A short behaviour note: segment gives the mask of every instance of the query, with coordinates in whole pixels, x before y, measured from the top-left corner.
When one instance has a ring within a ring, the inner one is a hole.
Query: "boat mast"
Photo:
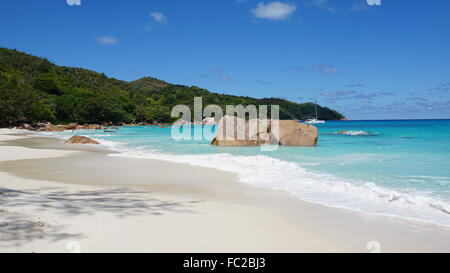
[[[317,102],[315,99],[315,108],[316,120],[318,120],[318,115],[317,106]]]

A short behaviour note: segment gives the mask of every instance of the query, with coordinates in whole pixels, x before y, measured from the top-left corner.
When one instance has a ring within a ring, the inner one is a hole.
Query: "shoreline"
[[[1,189],[29,194],[21,203],[31,207],[29,211],[42,210],[41,203],[27,202],[36,196],[28,188],[38,186],[39,197],[52,197],[56,194],[41,188],[61,188],[71,196],[78,191],[109,191],[97,197],[106,199],[114,204],[113,208],[88,201],[95,197],[74,195],[85,199],[87,208],[81,203],[74,206],[81,211],[87,210],[94,215],[75,214],[75,218],[83,218],[84,224],[74,223],[68,215],[74,214],[70,209],[60,209],[50,205],[44,214],[51,218],[55,215],[62,215],[59,221],[67,223],[67,229],[73,233],[91,234],[90,239],[80,239],[82,247],[87,252],[111,251],[190,252],[367,252],[367,242],[379,241],[382,251],[395,252],[403,251],[450,252],[450,229],[437,225],[332,208],[299,200],[283,192],[258,188],[238,182],[235,175],[213,169],[157,160],[106,157],[104,151],[86,151],[77,147],[58,146],[57,141],[36,137],[9,136],[3,129],[0,139],[10,142],[2,142],[0,164]],[[116,210],[133,212],[137,209],[115,202],[122,199],[122,194],[133,200],[155,195],[157,199],[187,201],[191,212],[178,214],[150,215],[137,213],[129,218],[120,218]],[[38,244],[23,242],[21,252],[33,251],[42,252],[52,251],[67,252],[61,246],[65,239],[52,244],[44,234]],[[130,243],[123,242],[118,245],[110,245],[113,239],[122,236],[123,229]],[[147,227],[149,231],[134,232],[136,222]],[[100,226],[109,231],[104,234],[95,233]],[[106,211],[92,211],[92,207],[107,207]],[[15,248],[5,248],[0,242],[0,252],[10,251]],[[46,149],[25,148],[28,142],[29,147],[40,145]],[[153,233],[160,234],[163,238],[153,238]],[[153,247],[143,246],[151,240]],[[62,198],[64,202],[73,205],[70,200]],[[181,241],[172,241],[172,235]],[[119,187],[123,192],[113,192]],[[0,210],[7,204],[0,203]],[[198,240],[205,243],[196,246]],[[196,238],[195,243],[188,238]],[[207,237],[206,241],[202,240],[203,235]],[[97,222],[94,226],[89,221]],[[117,230],[114,225],[122,227]],[[184,230],[184,226],[192,227]],[[36,245],[34,250],[29,248]]]
[[[106,156],[119,156],[123,153],[114,149],[108,144],[100,143],[100,145],[67,145],[62,142],[67,138],[61,137],[60,135],[44,134],[38,133],[26,130],[22,130],[21,136],[28,136],[18,139],[16,139],[8,144],[15,146],[24,146],[31,148],[39,149],[43,146],[50,149],[85,151],[101,153]],[[450,228],[450,225],[445,224],[426,219],[403,216],[396,214],[389,214],[373,212],[368,212],[358,208],[332,205],[322,202],[318,202],[306,200],[290,192],[283,189],[277,189],[261,186],[255,186],[243,181],[237,181],[243,187],[249,187],[253,190],[262,189],[269,191],[276,191],[288,195],[289,197],[303,202],[310,203],[326,207],[332,209],[344,210],[359,213],[385,217],[426,224],[436,225],[441,227]],[[207,166],[199,164],[189,163],[176,161],[164,158],[131,157],[125,156],[123,158],[137,162],[141,162],[142,159],[151,162],[166,162],[170,164],[181,164],[187,167],[198,168],[206,168],[209,170],[214,170],[220,173],[232,174],[234,177],[228,179],[235,181],[240,173],[208,165]],[[170,181],[175,178],[160,178],[161,180]],[[68,183],[78,184],[78,182],[72,181]],[[99,161],[108,159],[98,158]],[[53,178],[53,182],[58,180]],[[96,184],[93,180],[90,182]],[[141,182],[140,185],[146,184]],[[26,134],[31,132],[31,135]]]

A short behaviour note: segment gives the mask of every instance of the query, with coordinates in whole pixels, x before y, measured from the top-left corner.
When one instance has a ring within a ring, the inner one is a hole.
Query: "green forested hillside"
[[[193,97],[198,96],[203,96],[203,105],[216,104],[221,106],[241,104],[245,106],[249,104],[275,104],[280,105],[280,119],[304,119],[314,116],[314,104],[310,103],[299,104],[276,98],[260,99],[213,93],[201,88],[170,84],[160,80],[148,77],[131,82],[121,81],[90,70],[58,66],[53,64],[46,59],[33,56],[14,50],[0,48],[0,126],[9,126],[26,119],[31,122],[49,121],[55,123],[63,123],[76,122],[80,124],[86,123],[119,122],[170,122],[174,120],[170,116],[172,107],[179,104],[193,105]],[[341,114],[333,110],[318,106],[319,118],[328,120],[344,118]]]

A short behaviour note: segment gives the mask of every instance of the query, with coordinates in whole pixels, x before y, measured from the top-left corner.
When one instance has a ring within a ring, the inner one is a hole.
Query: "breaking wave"
[[[356,136],[376,136],[380,134],[378,133],[373,133],[361,130],[352,130],[348,131],[344,131],[332,133],[324,133],[324,135],[339,135]]]
[[[108,155],[115,157],[122,157],[154,159],[180,163],[185,163],[195,166],[209,167],[224,171],[236,173],[240,182],[270,189],[286,191],[302,200],[321,204],[332,207],[336,207],[377,214],[431,222],[442,225],[450,226],[450,204],[442,200],[436,199],[421,192],[407,194],[384,188],[371,183],[366,183],[355,181],[348,181],[331,175],[313,172],[305,169],[296,163],[280,160],[264,155],[250,156],[232,155],[227,153],[219,154],[177,155],[158,152],[133,149],[125,150],[121,149],[121,153]]]

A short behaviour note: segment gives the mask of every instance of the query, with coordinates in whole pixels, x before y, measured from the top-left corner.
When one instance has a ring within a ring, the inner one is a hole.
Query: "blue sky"
[[[444,118],[450,118],[450,0],[381,0],[381,6],[369,6],[365,0],[288,0],[272,1],[250,0],[143,0],[139,1],[93,0],[16,0],[3,2],[0,12],[0,46],[16,49],[47,58],[57,64],[91,69],[119,79],[130,81],[145,76],[152,76],[169,82],[202,87],[215,92],[256,97],[279,97],[298,102],[317,100],[320,104],[339,110],[351,119]]]

